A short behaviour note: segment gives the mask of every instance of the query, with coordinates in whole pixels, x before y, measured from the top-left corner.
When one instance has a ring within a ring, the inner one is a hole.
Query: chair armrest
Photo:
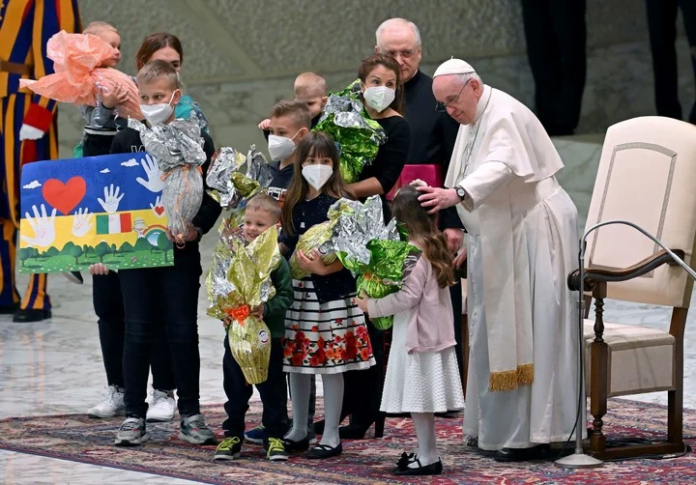
[[[636,264],[627,268],[614,270],[610,269],[588,268],[584,269],[585,290],[591,290],[594,282],[617,282],[626,281],[643,275],[665,264],[672,266],[677,264],[665,250],[660,250],[655,254]],[[572,291],[579,291],[580,287],[580,273],[579,269],[569,274],[567,280],[568,287]],[[672,250],[679,258],[683,259],[685,255],[685,250]]]

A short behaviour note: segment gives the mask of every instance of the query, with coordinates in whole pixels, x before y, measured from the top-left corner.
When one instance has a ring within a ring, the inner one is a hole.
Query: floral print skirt
[[[291,308],[287,311],[285,321],[284,354],[284,371],[289,372],[309,374],[334,374],[354,370],[367,369],[375,364],[364,315],[353,301],[356,295],[352,294],[342,299],[319,303],[311,280],[293,280],[295,300]]]

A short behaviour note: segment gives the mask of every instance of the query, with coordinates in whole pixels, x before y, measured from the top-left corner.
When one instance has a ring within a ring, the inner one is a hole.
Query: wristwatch
[[[466,196],[467,198],[467,193],[465,189],[460,186],[456,186],[458,187],[455,187],[456,193],[460,200],[461,201],[465,200]]]
[[[201,228],[199,227],[194,227],[195,230],[197,234],[196,242],[200,242],[203,236],[203,233]]]

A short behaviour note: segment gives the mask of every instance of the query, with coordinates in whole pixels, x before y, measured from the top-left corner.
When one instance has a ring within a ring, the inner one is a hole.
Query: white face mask
[[[269,135],[268,142],[268,149],[270,157],[274,161],[281,161],[286,159],[294,153],[296,147],[293,141],[299,132],[299,130],[292,138],[274,135]]]
[[[302,175],[309,184],[316,190],[320,190],[333,174],[333,169],[330,165],[317,164],[304,166],[302,170]]]
[[[395,98],[395,90],[385,86],[379,86],[377,87],[368,87],[363,93],[363,97],[367,105],[378,112],[381,112],[391,105]]]
[[[164,103],[148,105],[140,104],[140,109],[143,115],[150,125],[152,126],[160,124],[167,120],[175,109],[171,106],[176,90],[168,103]]]

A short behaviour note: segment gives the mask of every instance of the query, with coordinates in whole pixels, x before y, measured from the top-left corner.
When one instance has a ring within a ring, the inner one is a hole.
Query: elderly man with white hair
[[[406,184],[417,178],[439,186],[443,183],[456,138],[459,125],[444,112],[436,110],[436,101],[432,91],[432,78],[419,70],[422,52],[420,32],[414,23],[402,18],[393,18],[385,21],[377,28],[375,52],[390,55],[395,58],[400,67],[400,82],[404,88],[403,114],[407,121],[412,134],[408,157],[400,179],[401,185]],[[362,439],[378,416],[381,399],[383,367],[381,363],[383,343],[383,332],[369,326],[370,335],[377,362],[370,370],[350,371],[344,375],[345,388],[342,416],[351,415],[350,425],[340,427],[339,433],[343,439]],[[463,238],[462,224],[454,208],[442,211],[439,226],[447,238],[453,258],[462,246]],[[463,368],[461,346],[462,291],[461,283],[451,286],[454,328],[457,345],[457,356],[460,372]],[[320,421],[315,424],[315,431],[320,435],[325,422]],[[445,416],[457,415],[459,410],[450,410]],[[465,254],[453,264],[461,264]]]
[[[577,209],[554,176],[564,166],[555,148],[536,116],[524,105],[507,94],[484,84],[471,66],[460,59],[450,59],[434,72],[433,94],[451,116],[461,125],[445,182],[447,189],[422,187],[421,205],[435,211],[455,205],[468,233],[468,296],[471,345],[464,425],[465,436],[477,438],[479,449],[496,451],[497,461],[517,461],[548,457],[550,443],[568,439],[575,423],[578,398],[578,326],[573,296],[566,286],[566,276],[577,267],[578,243]],[[584,422],[577,425],[584,432]]]

